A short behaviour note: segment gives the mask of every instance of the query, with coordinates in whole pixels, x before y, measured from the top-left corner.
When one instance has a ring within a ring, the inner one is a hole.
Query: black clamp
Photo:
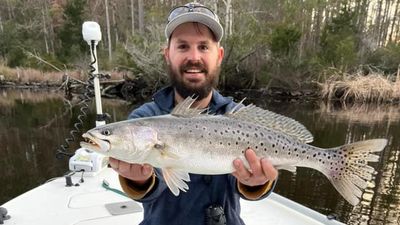
[[[206,210],[206,225],[226,225],[226,219],[223,207],[219,205],[210,205]]]
[[[111,117],[108,113],[104,113],[102,114],[96,114],[96,121],[108,121],[112,118]]]
[[[7,220],[11,218],[11,216],[7,215],[8,212],[6,208],[2,207],[0,207],[0,224],[4,224],[4,220]]]

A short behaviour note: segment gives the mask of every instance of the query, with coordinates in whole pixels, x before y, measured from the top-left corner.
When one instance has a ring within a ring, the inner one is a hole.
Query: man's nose
[[[189,52],[188,56],[188,60],[195,61],[201,60],[200,59],[200,53],[198,49],[194,48],[192,48]]]

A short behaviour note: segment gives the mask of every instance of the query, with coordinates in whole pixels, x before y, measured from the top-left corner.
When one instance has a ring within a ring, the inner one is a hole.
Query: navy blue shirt
[[[227,224],[232,225],[240,225],[245,224],[240,217],[240,205],[239,201],[240,197],[244,198],[237,189],[236,178],[230,174],[218,175],[204,175],[190,174],[190,182],[188,182],[189,190],[186,192],[180,192],[179,196],[175,196],[168,188],[162,177],[161,171],[155,168],[156,178],[156,183],[152,190],[141,199],[137,200],[143,204],[144,212],[144,220],[139,224],[144,225],[204,225],[206,220],[205,211],[211,205],[219,205],[223,207]],[[171,112],[174,106],[174,91],[172,87],[168,87],[161,90],[155,94],[152,102],[146,103],[129,114],[129,119],[167,114]],[[224,97],[214,90],[209,107],[210,113],[221,114],[231,110],[236,104],[231,98]],[[266,197],[273,189],[272,187],[262,198]]]

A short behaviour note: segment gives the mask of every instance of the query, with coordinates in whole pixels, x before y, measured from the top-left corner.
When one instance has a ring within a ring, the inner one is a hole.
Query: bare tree
[[[144,33],[144,7],[143,0],[138,0],[138,9],[139,29],[139,33],[142,34]]]
[[[48,54],[49,52],[48,37],[47,38],[48,33],[46,27],[45,11],[43,8],[41,11],[42,12],[43,26],[43,36],[45,44],[46,53]]]
[[[399,14],[399,10],[400,0],[397,0],[395,8],[393,15],[393,19],[391,25],[390,33],[388,38],[391,42],[392,41],[394,40],[393,35],[394,33],[395,35],[395,29],[399,30],[398,20]],[[396,25],[397,23],[397,27]]]
[[[105,0],[105,6],[106,16],[107,32],[108,46],[108,50],[109,60],[111,63],[112,59],[112,48],[111,39],[110,22],[108,8],[108,0]]]
[[[116,12],[117,12],[116,5],[115,1],[111,1],[112,9],[112,17],[113,27],[115,38],[115,43],[118,43],[119,42],[118,27]]]
[[[3,33],[3,26],[1,16],[0,17],[0,32]]]
[[[232,0],[223,0],[223,1],[225,5],[225,32],[226,36],[230,36],[233,32],[233,13],[232,4]]]
[[[132,30],[131,34],[134,35],[135,33],[135,22],[134,18],[135,20],[134,11],[134,0],[130,0],[131,18],[131,30]]]

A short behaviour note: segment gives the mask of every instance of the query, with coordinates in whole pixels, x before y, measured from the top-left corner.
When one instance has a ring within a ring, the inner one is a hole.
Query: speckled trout
[[[231,173],[235,170],[233,166],[234,159],[241,158],[245,163],[244,151],[248,148],[253,149],[259,157],[266,157],[278,169],[284,169],[294,172],[297,167],[307,167],[317,170],[326,176],[341,195],[350,203],[355,205],[359,202],[368,181],[372,179],[375,169],[367,164],[378,161],[379,156],[373,153],[382,151],[387,143],[387,139],[374,139],[352,143],[337,147],[324,149],[307,144],[313,141],[313,136],[303,125],[292,119],[252,105],[237,107],[223,115],[209,115],[201,109],[190,108],[195,100],[189,97],[175,107],[171,114],[159,116],[135,119],[112,123],[94,128],[82,135],[85,141],[81,142],[81,146],[90,150],[130,163],[149,164],[162,170],[163,177],[170,190],[177,196],[181,191],[188,191],[189,173],[210,175]]]

